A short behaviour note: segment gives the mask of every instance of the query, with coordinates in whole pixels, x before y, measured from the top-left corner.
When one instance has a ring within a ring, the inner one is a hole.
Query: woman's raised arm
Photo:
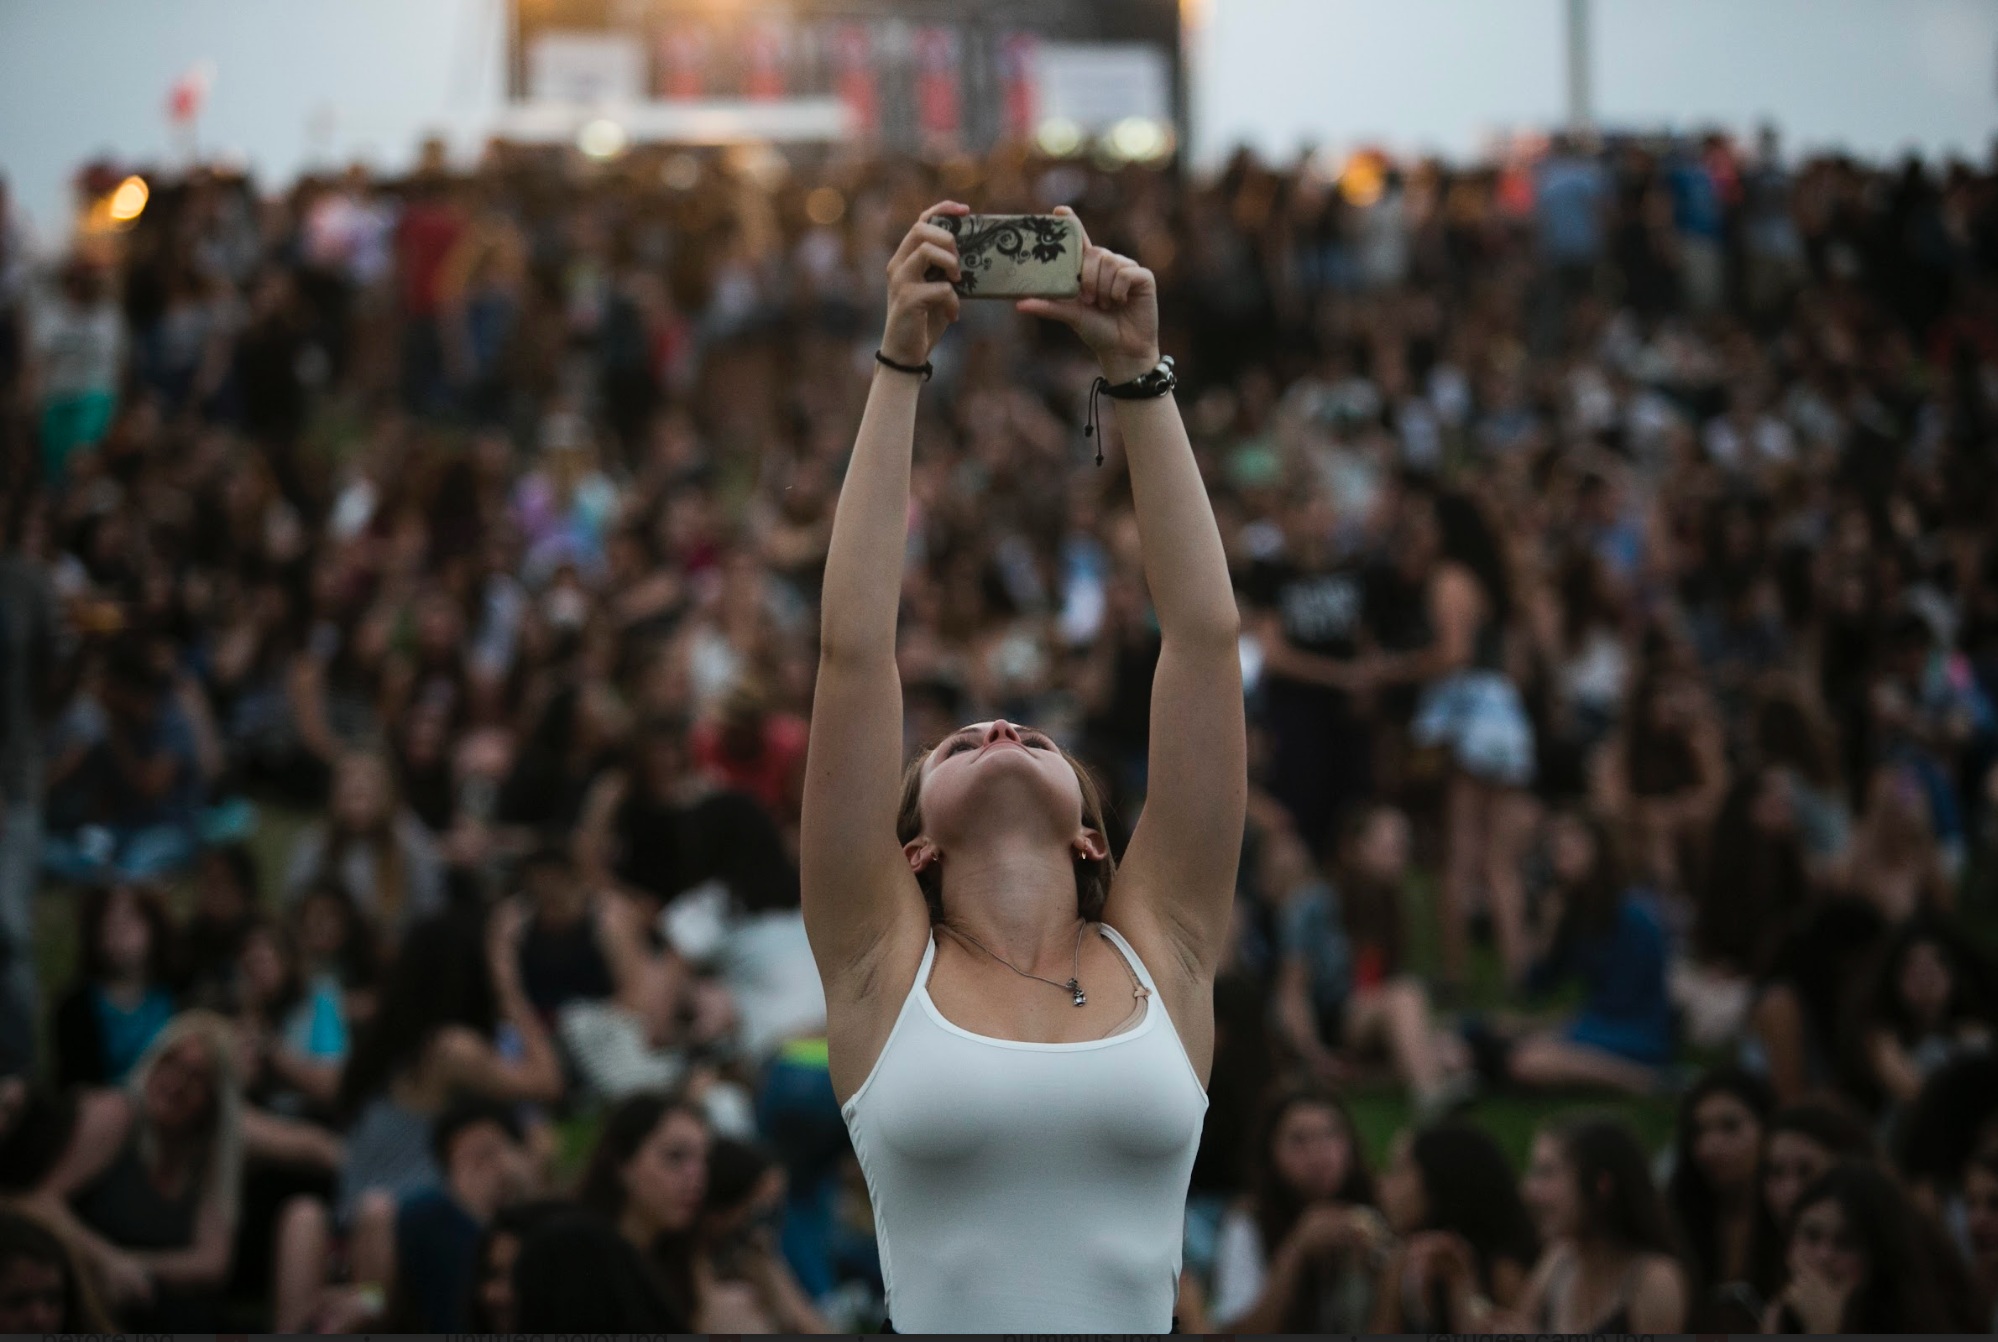
[[[1220,961],[1227,934],[1247,800],[1246,733],[1239,655],[1240,618],[1217,525],[1175,400],[1168,395],[1143,400],[1113,400],[1130,472],[1143,567],[1163,637],[1151,711],[1147,797],[1105,912],[1115,926],[1150,925],[1167,938],[1195,977],[1208,980]],[[1151,371],[1160,362],[1156,282],[1151,272],[1128,258],[1085,244],[1081,296],[1074,301],[1025,300],[1019,310],[1063,321],[1073,327],[1097,355],[1113,386]]]
[[[831,1006],[864,993],[897,918],[921,919],[922,901],[894,836],[902,751],[902,700],[895,658],[895,636],[906,538],[913,437],[921,375],[878,365],[838,501],[823,582],[821,643],[803,791],[800,840],[801,894],[806,927]],[[925,278],[933,265],[955,279],[959,272],[955,240],[948,231],[919,221],[906,236],[888,266],[888,314],[881,354],[909,368],[925,364],[936,341],[958,314],[958,297],[948,282]],[[967,207],[946,202],[924,213],[968,213]]]

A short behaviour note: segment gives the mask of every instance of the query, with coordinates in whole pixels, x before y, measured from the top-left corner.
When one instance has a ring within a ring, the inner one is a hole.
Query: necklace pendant
[[[1071,978],[1066,986],[1074,994],[1073,1006],[1080,1007],[1086,1004],[1086,993],[1080,988],[1077,979]]]

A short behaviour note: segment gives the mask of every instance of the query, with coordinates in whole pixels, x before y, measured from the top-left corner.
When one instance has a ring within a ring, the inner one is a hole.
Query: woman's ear
[[[1099,861],[1108,856],[1108,844],[1099,830],[1085,828],[1079,832],[1071,846],[1077,860]]]
[[[926,838],[920,836],[903,846],[903,852],[912,872],[919,875],[932,866],[940,864],[943,859],[942,853]]]

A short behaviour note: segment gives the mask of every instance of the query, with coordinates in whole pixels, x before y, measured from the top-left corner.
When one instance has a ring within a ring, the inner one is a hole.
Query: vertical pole
[[[1594,119],[1591,97],[1590,75],[1589,0],[1566,0],[1566,21],[1567,118],[1570,131],[1580,133],[1590,130]]]

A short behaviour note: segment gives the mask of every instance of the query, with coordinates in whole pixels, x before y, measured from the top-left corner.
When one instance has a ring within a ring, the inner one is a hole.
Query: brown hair
[[[1107,852],[1101,859],[1077,858],[1073,859],[1079,915],[1087,921],[1100,921],[1115,871],[1115,858]],[[896,820],[897,842],[906,845],[923,832],[920,804],[924,765],[941,739],[920,749],[905,770]],[[1101,790],[1090,768],[1058,745],[1056,749],[1078,777],[1084,825],[1108,837]],[[934,923],[942,918],[942,874],[937,864],[915,874]]]

